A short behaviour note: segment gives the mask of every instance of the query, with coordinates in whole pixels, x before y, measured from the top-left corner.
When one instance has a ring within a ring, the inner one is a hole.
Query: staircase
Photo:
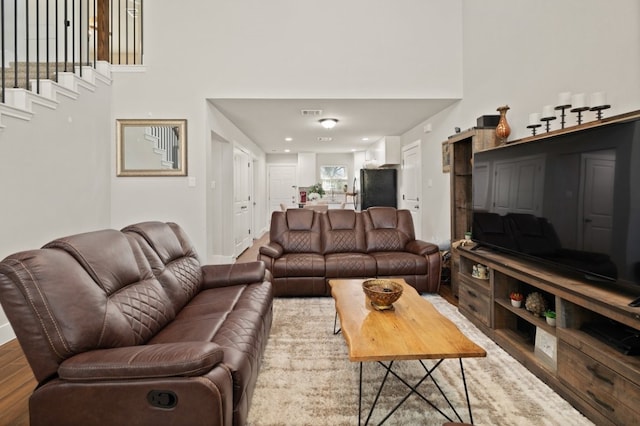
[[[3,1],[0,10],[0,70],[0,128],[4,127],[6,116],[29,121],[34,113],[34,105],[55,109],[61,97],[76,99],[83,89],[94,91],[98,82],[110,84],[111,69],[108,62],[101,62],[97,58],[110,58],[113,64],[138,65],[142,64],[142,22],[143,0],[58,0],[54,1]]]
[[[86,65],[73,67],[67,63],[65,72],[65,64],[61,64],[31,63],[27,65],[23,63],[13,64],[5,68],[4,91],[0,90],[2,102],[0,102],[0,129],[5,127],[5,118],[10,117],[23,120],[31,120],[36,110],[35,105],[50,109],[56,109],[61,97],[72,99],[77,99],[83,89],[91,92],[95,91],[97,83],[111,84],[111,65],[107,62],[98,61],[95,68]]]

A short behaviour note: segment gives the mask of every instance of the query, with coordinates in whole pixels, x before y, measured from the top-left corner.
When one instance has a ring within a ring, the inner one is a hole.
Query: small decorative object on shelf
[[[546,319],[547,324],[549,324],[551,326],[555,326],[556,324],[556,312],[551,310],[546,310],[548,311],[545,311],[544,315]]]
[[[571,100],[572,107],[571,112],[577,113],[577,117],[578,125],[582,124],[582,112],[590,109],[586,104],[586,99],[584,93],[579,93],[581,94],[576,94],[572,96],[572,102]]]
[[[511,130],[506,118],[506,112],[510,109],[508,105],[505,105],[498,108],[497,107],[497,111],[500,112],[500,116],[498,124],[496,128],[496,135],[501,143],[499,144],[504,144],[510,134]]]
[[[550,132],[550,121],[555,120],[556,118],[554,110],[552,106],[551,105],[547,105],[543,107],[542,117],[540,120],[545,122],[546,126],[546,132]]]
[[[602,120],[602,111],[611,107],[612,106],[606,103],[606,92],[596,92],[591,95],[591,105],[594,105],[590,109],[590,111],[596,111],[596,116],[597,120]]]
[[[525,302],[525,308],[536,316],[542,316],[547,309],[547,302],[541,294],[537,292],[533,292],[528,295]]]
[[[561,111],[561,128],[564,129],[565,127],[565,110],[571,106],[571,92],[560,92],[558,100],[558,105],[553,109]]]
[[[472,233],[470,232],[465,232],[464,239],[468,241],[470,241],[472,238]]]
[[[529,114],[529,125],[526,127],[532,129],[532,135],[536,137],[536,128],[541,127],[540,120],[540,113],[533,113]]]
[[[477,264],[472,266],[472,277],[480,279],[485,280],[489,279],[489,268],[486,266],[481,264]]]
[[[517,307],[515,308],[520,308],[524,299],[524,297],[522,293],[516,292],[515,291],[510,293],[509,297],[511,301],[512,306]]]

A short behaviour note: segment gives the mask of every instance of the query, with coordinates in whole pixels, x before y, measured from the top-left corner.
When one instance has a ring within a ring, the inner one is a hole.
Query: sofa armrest
[[[185,342],[178,343],[147,345],[95,350],[78,354],[62,362],[58,370],[60,378],[71,381],[85,381],[131,379],[139,379],[183,376],[198,376],[210,371],[214,366],[221,362],[224,354],[220,346],[211,342]]]
[[[260,261],[229,264],[209,265],[202,266],[203,276],[203,289],[207,289],[237,285],[256,283],[265,281],[266,277],[265,273],[266,269],[264,263]]]
[[[419,255],[425,256],[434,253],[439,253],[439,247],[432,243],[427,242],[420,240],[414,240],[407,243],[405,248],[408,252]]]
[[[259,248],[259,254],[272,258],[277,258],[281,257],[284,251],[283,247],[279,244],[274,242],[269,242],[268,244],[264,245]]]

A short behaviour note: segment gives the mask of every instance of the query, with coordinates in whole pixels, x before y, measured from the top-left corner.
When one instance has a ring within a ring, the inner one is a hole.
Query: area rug
[[[350,363],[344,336],[333,334],[335,308],[333,298],[279,298],[274,301],[274,322],[250,409],[248,421],[249,426],[296,425],[358,425],[358,399],[359,363]],[[437,295],[424,296],[442,313],[453,321],[464,334],[487,351],[487,358],[467,359],[463,361],[475,425],[592,425],[590,421],[487,337],[457,311],[455,307]],[[393,425],[441,425],[448,420],[415,395],[411,395],[399,409],[392,414],[384,424]],[[445,360],[433,375],[465,422],[469,421],[458,360]],[[378,424],[395,405],[409,390],[397,379],[389,377],[369,424]],[[374,398],[385,371],[376,363],[363,363],[363,384],[364,406],[369,407]],[[427,380],[418,387],[420,391],[454,421],[459,421],[431,381]],[[424,368],[416,361],[397,362],[394,367],[413,384],[424,375]],[[431,367],[435,363],[428,360],[427,365]]]

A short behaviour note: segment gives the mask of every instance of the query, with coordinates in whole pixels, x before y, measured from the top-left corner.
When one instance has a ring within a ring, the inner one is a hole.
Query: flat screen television
[[[523,143],[518,143],[475,153],[473,163],[473,207],[472,230],[473,240],[479,245],[521,256],[609,285],[616,283],[640,296],[640,118],[635,117],[627,121],[600,126]]]

